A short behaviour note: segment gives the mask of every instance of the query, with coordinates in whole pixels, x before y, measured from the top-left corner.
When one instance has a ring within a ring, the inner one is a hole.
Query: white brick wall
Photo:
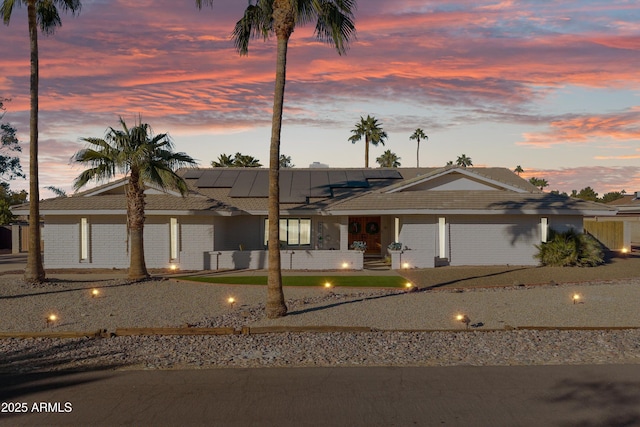
[[[314,250],[283,250],[281,253],[281,268],[284,270],[292,269],[297,270],[337,270],[344,269],[344,262],[348,265],[347,269],[354,270],[363,270],[363,253],[356,251]],[[210,253],[211,259],[210,264],[212,269],[264,269],[268,268],[268,252],[265,250],[257,250],[253,251],[214,251]]]

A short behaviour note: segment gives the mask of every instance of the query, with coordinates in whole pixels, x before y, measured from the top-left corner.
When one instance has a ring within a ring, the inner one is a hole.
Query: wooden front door
[[[349,224],[348,231],[349,235],[348,242],[350,248],[354,241],[364,241],[368,245],[364,255],[382,255],[381,238],[381,217],[377,216],[375,217],[349,217]]]

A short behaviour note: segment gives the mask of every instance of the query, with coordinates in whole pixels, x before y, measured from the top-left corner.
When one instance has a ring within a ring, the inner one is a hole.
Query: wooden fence
[[[584,221],[584,230],[593,236],[605,246],[608,250],[620,250],[625,246],[624,237],[624,222],[620,221],[606,221],[602,222],[598,221]]]

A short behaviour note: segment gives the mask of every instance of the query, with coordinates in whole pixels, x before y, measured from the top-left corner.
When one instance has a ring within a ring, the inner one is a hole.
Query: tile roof
[[[596,212],[600,215],[616,211],[613,207],[542,192],[506,168],[466,168],[462,173],[475,175],[479,181],[488,180],[505,184],[505,190],[482,191],[430,191],[426,190],[385,192],[402,184],[407,184],[445,173],[455,173],[462,168],[454,167],[441,168],[357,169],[281,169],[281,210],[290,212],[300,210],[340,214],[346,211],[374,211],[389,212],[402,210],[441,211],[483,211],[489,212],[512,211],[551,211]],[[151,214],[155,211],[206,211],[224,214],[245,212],[251,214],[266,214],[268,207],[268,168],[221,168],[217,169],[183,169],[177,172],[185,178],[190,190],[186,197],[168,194],[146,194],[146,213]],[[39,208],[43,215],[66,211],[126,211],[126,200],[121,188],[127,181],[123,179],[68,197],[43,200]],[[28,212],[28,205],[14,207],[14,212],[21,214]]]

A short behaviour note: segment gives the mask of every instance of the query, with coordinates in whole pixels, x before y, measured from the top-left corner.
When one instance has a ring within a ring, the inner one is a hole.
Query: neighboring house
[[[585,228],[609,249],[615,251],[630,251],[633,246],[640,246],[640,191],[639,191],[608,203],[606,205],[617,209],[617,215],[614,217],[596,217],[585,218]]]
[[[583,231],[583,216],[612,216],[617,210],[604,205],[542,192],[506,168],[462,168],[453,166],[442,168],[359,169],[286,169],[280,171],[282,268],[319,270],[362,269],[365,256],[380,257],[387,255],[387,246],[393,242],[400,242],[401,250],[391,251],[393,268],[426,268],[444,265],[535,265],[536,244],[546,240],[550,228],[560,231],[572,228]],[[145,255],[148,268],[163,268],[172,265],[185,270],[267,267],[267,243],[268,169],[218,168],[214,169],[184,169],[179,172],[187,181],[190,191],[184,199],[177,193],[150,188],[146,192]],[[127,182],[123,179],[70,197],[41,201],[40,210],[44,218],[45,268],[124,268],[129,265],[124,188]],[[353,250],[354,242],[366,242],[366,252]],[[27,204],[13,209],[18,214],[28,213]]]

